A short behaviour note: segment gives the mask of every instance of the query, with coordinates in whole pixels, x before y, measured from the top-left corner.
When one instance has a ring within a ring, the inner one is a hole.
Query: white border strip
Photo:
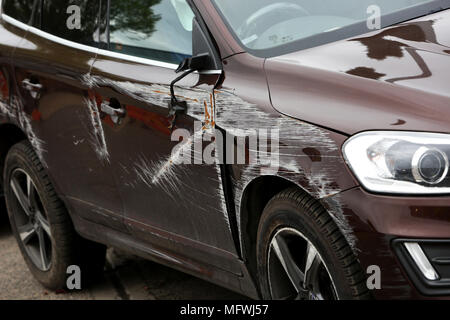
[[[422,273],[428,280],[435,281],[439,279],[439,277],[437,273],[429,261],[427,257],[418,243],[409,242],[405,242],[404,245],[419,269]]]
[[[109,51],[85,45],[58,37],[46,32],[21,22],[5,14],[2,14],[2,18],[7,22],[26,31],[53,42],[83,51],[104,55],[110,57],[143,64],[160,67],[171,69],[175,70],[178,66],[174,64],[166,63],[148,59],[136,57]]]
[[[61,38],[48,33],[34,27],[30,26],[15,19],[7,15],[2,13],[1,16],[3,20],[17,27],[53,42],[80,50],[92,53],[98,55],[103,55],[109,57],[137,63],[145,65],[160,67],[168,69],[175,70],[178,68],[178,65],[144,58],[136,57],[124,54],[106,50],[92,47]],[[209,70],[207,71],[198,72],[201,74],[222,74],[222,70]],[[2,1],[0,0],[0,6]]]
[[[19,28],[25,30],[23,31],[28,31],[30,27],[29,25],[21,22],[7,15],[2,13],[1,15],[2,19],[3,20]]]

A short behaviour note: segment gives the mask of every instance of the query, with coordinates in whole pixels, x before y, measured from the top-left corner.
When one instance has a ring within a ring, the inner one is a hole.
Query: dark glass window
[[[41,29],[46,32],[65,39],[83,44],[97,47],[99,40],[99,20],[101,1],[107,0],[43,0],[41,11]]]
[[[100,45],[98,46],[102,49],[108,49],[108,4],[109,0],[102,0],[101,2],[100,15],[100,21],[99,26],[100,24],[99,30],[100,28],[99,37]]]
[[[3,0],[3,12],[9,16],[21,22],[28,24],[32,16],[34,5],[39,1],[25,0]]]
[[[185,58],[192,55],[192,25],[194,14],[186,0],[131,0],[127,1],[115,0],[110,0],[109,50],[125,54],[171,63],[178,64]]]

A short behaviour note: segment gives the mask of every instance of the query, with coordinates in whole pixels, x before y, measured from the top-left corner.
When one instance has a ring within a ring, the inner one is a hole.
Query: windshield
[[[235,35],[248,50],[260,56],[272,56],[306,48],[364,33],[430,13],[450,7],[450,0],[318,0],[285,0],[281,1],[265,0],[213,0],[227,23]]]

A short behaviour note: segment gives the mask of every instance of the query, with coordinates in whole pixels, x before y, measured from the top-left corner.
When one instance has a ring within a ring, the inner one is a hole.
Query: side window
[[[25,0],[3,0],[3,13],[21,22],[28,24],[30,21],[35,3],[39,1]]]
[[[41,9],[40,24],[42,30],[59,37],[82,44],[98,47],[99,38],[99,28],[100,2],[105,0],[40,0],[43,1]]]
[[[109,50],[125,54],[171,63],[177,64],[187,57],[192,56],[192,22],[195,15],[186,0],[131,0],[127,1],[115,0],[111,0],[110,4],[109,27]]]

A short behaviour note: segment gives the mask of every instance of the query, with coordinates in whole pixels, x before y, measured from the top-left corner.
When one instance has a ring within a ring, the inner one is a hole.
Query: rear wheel
[[[67,268],[72,265],[81,267],[82,281],[85,286],[102,272],[105,259],[105,247],[80,238],[75,232],[70,218],[62,202],[58,197],[44,169],[30,144],[25,141],[12,147],[7,156],[4,174],[4,189],[9,218],[12,229],[22,254],[32,274],[39,281],[46,287],[52,289],[61,289],[65,288],[67,276]]]
[[[333,220],[318,202],[296,189],[288,189],[275,196],[266,206],[262,215],[258,231],[257,252],[259,281],[262,295],[264,299],[313,300],[362,299],[370,297],[365,281],[365,276],[357,260],[347,242]]]

